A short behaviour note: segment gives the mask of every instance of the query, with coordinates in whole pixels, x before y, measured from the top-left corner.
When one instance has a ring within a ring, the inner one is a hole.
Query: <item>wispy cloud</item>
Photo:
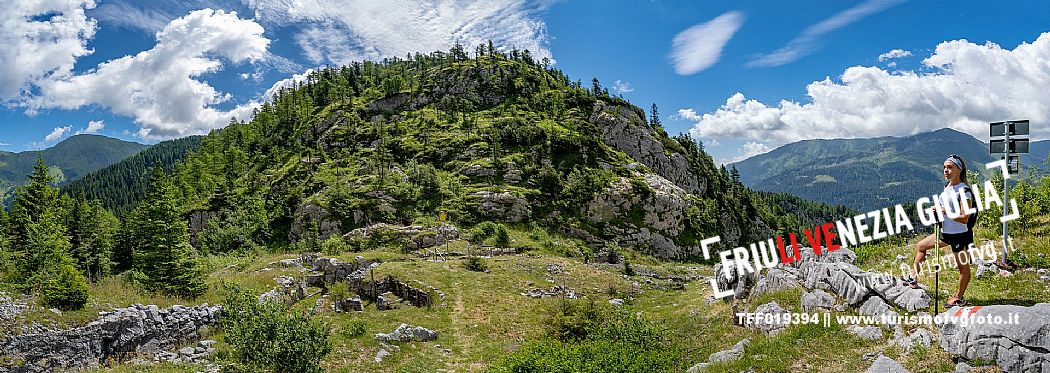
[[[512,48],[527,49],[537,58],[551,57],[547,45],[546,23],[540,18],[552,2],[547,0],[498,0],[473,2],[461,1],[413,1],[409,0],[336,2],[320,0],[274,1],[246,0],[260,22],[279,25],[297,25],[303,30],[294,37],[311,63],[328,63],[345,64],[355,60],[402,57],[410,53],[447,50],[458,41],[472,51],[474,46],[492,40],[499,49],[508,50]]]
[[[677,34],[674,38],[670,55],[677,73],[681,75],[690,75],[706,69],[715,64],[721,57],[722,51],[728,41],[736,32],[744,21],[744,17],[741,12],[732,11],[721,15],[710,21],[693,26]]]
[[[906,0],[868,0],[863,3],[836,14],[829,18],[808,27],[801,33],[782,47],[768,54],[761,55],[748,62],[747,67],[773,67],[788,64],[814,52],[819,48],[819,41],[821,37],[828,33],[846,26],[869,16],[883,11],[905,1]]]
[[[620,80],[616,80],[613,85],[613,89],[618,93],[628,93],[633,91],[634,89],[630,83]]]
[[[135,0],[108,0],[100,3],[98,7],[88,12],[88,16],[98,19],[102,23],[134,31],[144,31],[152,34],[162,30],[169,22],[194,10],[209,8],[236,11],[249,10],[236,0],[151,0],[147,1]]]

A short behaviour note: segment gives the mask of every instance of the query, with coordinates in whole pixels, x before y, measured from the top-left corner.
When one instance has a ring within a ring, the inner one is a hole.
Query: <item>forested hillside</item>
[[[190,153],[200,147],[202,136],[191,136],[184,138],[161,142],[137,154],[112,165],[91,173],[83,178],[72,181],[62,187],[62,192],[68,195],[81,197],[90,200],[98,200],[105,208],[118,213],[125,212],[141,200],[149,183],[153,168],[159,166],[166,172],[171,172],[177,163],[182,161]]]

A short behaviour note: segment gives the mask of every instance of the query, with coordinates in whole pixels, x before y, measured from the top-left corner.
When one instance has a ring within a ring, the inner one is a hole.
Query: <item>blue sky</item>
[[[76,133],[94,133],[148,143],[222,127],[232,115],[245,119],[269,89],[314,66],[447,48],[455,39],[470,44],[490,39],[503,48],[514,46],[551,58],[572,77],[585,81],[596,76],[611,91],[648,110],[655,102],[670,133],[687,132],[702,140],[715,159],[726,163],[794,141],[817,138],[900,136],[949,126],[984,139],[987,121],[1031,118],[1035,139],[1050,138],[1050,97],[1050,33],[1050,3],[1039,1],[658,1],[497,0],[482,2],[436,1],[268,1],[264,0],[48,1],[18,2],[0,11],[0,20],[15,26],[0,29],[0,92],[0,150],[21,151],[46,147]]]

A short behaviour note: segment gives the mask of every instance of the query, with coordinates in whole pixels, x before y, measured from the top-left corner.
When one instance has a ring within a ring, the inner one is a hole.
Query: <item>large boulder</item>
[[[954,307],[937,316],[945,321],[940,326],[941,337],[940,346],[952,356],[970,360],[978,359],[995,363],[1006,372],[1050,372],[1050,303],[1040,303],[1029,307],[1010,305],[1000,305],[965,307]]]

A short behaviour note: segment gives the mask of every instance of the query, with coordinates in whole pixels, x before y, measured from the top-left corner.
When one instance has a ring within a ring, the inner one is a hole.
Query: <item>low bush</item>
[[[226,335],[224,340],[233,347],[236,364],[230,369],[246,371],[302,372],[310,373],[322,372],[321,361],[333,349],[329,338],[331,331],[329,324],[313,319],[308,313],[291,311],[282,303],[270,301],[259,302],[255,295],[234,285],[226,285],[227,292],[222,319],[222,325]]]

